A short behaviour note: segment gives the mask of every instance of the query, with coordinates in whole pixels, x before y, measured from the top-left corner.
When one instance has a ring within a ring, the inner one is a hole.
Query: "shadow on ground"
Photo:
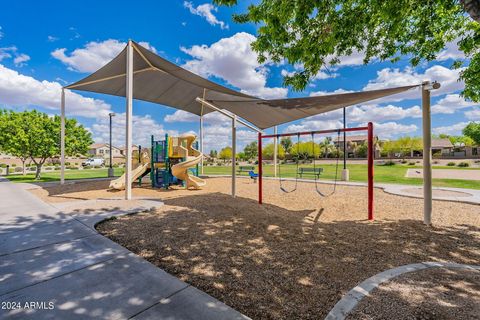
[[[480,227],[468,225],[460,225],[453,227],[426,227],[419,221],[410,220],[384,221],[344,221],[322,222],[322,213],[325,209],[294,211],[268,204],[259,206],[255,200],[238,197],[233,199],[228,195],[220,193],[211,193],[164,200],[166,206],[157,212],[124,217],[108,221],[97,226],[100,232],[168,272],[181,278],[254,319],[317,319],[324,318],[337,301],[350,289],[367,278],[387,269],[406,264],[428,261],[446,261],[473,264],[480,264]]]

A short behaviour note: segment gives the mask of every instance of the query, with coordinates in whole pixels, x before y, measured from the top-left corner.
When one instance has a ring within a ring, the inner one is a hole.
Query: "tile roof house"
[[[109,144],[103,143],[94,143],[89,147],[88,154],[94,157],[108,158],[110,155],[110,148]],[[123,156],[120,149],[114,146],[112,146],[112,156],[115,157],[123,157]]]

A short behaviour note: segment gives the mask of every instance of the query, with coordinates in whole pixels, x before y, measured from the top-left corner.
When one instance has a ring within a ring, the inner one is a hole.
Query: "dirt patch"
[[[133,195],[161,198],[167,204],[155,212],[123,217],[100,224],[99,231],[154,264],[255,319],[319,319],[324,317],[344,293],[362,281],[384,270],[406,264],[428,261],[445,261],[480,265],[480,206],[434,200],[433,228],[422,225],[422,200],[387,194],[380,190],[375,190],[375,222],[367,222],[367,191],[365,187],[338,186],[336,194],[328,198],[320,198],[310,183],[300,183],[295,193],[287,194],[280,192],[276,181],[264,181],[265,205],[257,205],[257,185],[246,179],[238,179],[236,199],[230,196],[230,178],[208,179],[206,188],[198,191],[175,190],[167,191],[138,188],[133,189]],[[84,185],[82,191],[66,193],[58,187],[45,189],[39,195],[45,199],[58,198],[100,198],[112,194],[91,182],[89,186]],[[322,185],[323,192],[328,192],[331,185]]]
[[[434,320],[453,319],[480,319],[480,271],[442,268],[431,268],[424,270],[405,274],[381,285],[372,292],[370,296],[363,299],[346,319],[350,320],[397,319],[430,319]]]

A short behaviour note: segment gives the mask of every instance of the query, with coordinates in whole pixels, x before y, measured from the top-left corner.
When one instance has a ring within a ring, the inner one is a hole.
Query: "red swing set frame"
[[[270,138],[278,138],[282,137],[303,135],[322,134],[342,132],[367,131],[368,147],[367,155],[368,173],[367,181],[368,197],[368,220],[374,220],[374,192],[373,188],[374,168],[374,155],[373,132],[373,123],[369,122],[367,126],[361,127],[338,129],[315,131],[304,132],[267,135],[262,135],[262,133],[258,132],[258,198],[259,204],[262,204],[263,198],[263,185],[262,181],[263,175],[262,152],[262,140]]]

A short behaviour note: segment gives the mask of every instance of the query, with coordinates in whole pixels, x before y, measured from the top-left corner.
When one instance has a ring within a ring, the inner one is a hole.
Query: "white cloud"
[[[170,135],[178,135],[178,131],[165,130],[163,126],[152,118],[150,115],[140,116],[134,115],[132,120],[133,124],[133,143],[145,147],[150,146],[151,142],[151,135],[154,135],[156,140],[161,140],[167,132]],[[125,113],[117,113],[112,119],[112,144],[116,146],[123,146],[126,144],[125,133],[126,117]],[[108,143],[109,139],[109,117],[99,117],[96,123],[92,125],[91,130],[93,135],[93,139],[97,142],[101,142]]]
[[[464,113],[467,119],[472,120],[480,120],[480,110],[479,108],[475,108],[475,109],[468,111]]]
[[[0,61],[2,61],[4,59],[11,58],[13,54],[17,51],[17,48],[15,46],[11,46],[9,47],[4,47],[0,48]]]
[[[48,35],[47,40],[49,42],[54,42],[58,40],[59,40],[59,38],[51,35]]]
[[[228,38],[223,38],[210,46],[204,45],[196,45],[190,48],[182,48],[180,49],[195,58],[184,63],[185,68],[195,73],[205,77],[212,76],[218,77],[223,79],[233,86],[241,89],[242,92],[264,98],[283,98],[287,96],[288,89],[280,87],[267,87],[267,82],[268,68],[264,65],[259,64],[257,60],[257,55],[251,48],[250,44],[256,39],[253,35],[244,32],[240,32]]]
[[[436,127],[432,129],[432,133],[437,134],[457,135],[461,134],[463,129],[468,125],[468,122],[460,122],[455,124],[446,126]]]
[[[399,136],[411,134],[416,131],[417,131],[418,127],[413,124],[408,125],[395,122],[378,123],[374,122],[373,125],[375,135],[383,139],[386,138],[391,138]],[[359,126],[367,125],[367,123],[364,123]]]
[[[202,4],[195,7],[194,6],[191,1],[184,1],[184,7],[188,9],[189,9],[190,13],[205,18],[208,23],[214,26],[219,25],[221,29],[227,29],[230,27],[223,21],[221,21],[217,19],[213,12],[218,12],[218,8],[213,5],[209,3]]]
[[[441,88],[437,90],[433,90],[431,93],[432,97],[455,92],[463,89],[464,83],[458,80],[461,69],[452,70],[439,65],[435,65],[425,70],[424,74],[415,72],[412,68],[408,67],[403,70],[387,68],[381,70],[377,72],[377,78],[370,81],[362,90],[374,90],[394,87],[421,84],[424,80],[437,81],[441,84]],[[406,99],[419,99],[421,96],[420,90],[411,90],[378,100],[376,101],[398,101]]]
[[[342,121],[336,120],[307,120],[300,122],[300,124],[292,124],[286,127],[284,132],[295,132],[306,131],[323,130],[327,130],[340,128],[344,127]]]
[[[347,120],[355,123],[358,122],[378,121],[401,120],[407,118],[421,118],[422,114],[421,108],[419,106],[415,106],[407,108],[404,108],[392,105],[383,106],[381,107],[377,105],[363,105],[359,106],[355,106],[347,109]]]
[[[12,106],[37,106],[58,112],[60,108],[61,85],[57,82],[52,82],[44,80],[40,81],[32,77],[23,75],[0,64],[0,101],[4,104]],[[93,118],[102,117],[106,117],[111,109],[110,105],[101,100],[84,97],[76,93],[66,91],[66,110],[68,115],[73,115]]]
[[[348,93],[355,92],[351,90],[347,90],[340,88],[333,91],[320,91],[310,92],[309,96],[313,97],[314,96],[319,96],[337,94]]]
[[[338,73],[334,73],[328,72],[321,70],[311,79],[312,81],[317,80],[322,80],[331,78],[335,78],[340,75]],[[285,69],[282,69],[281,71],[281,75],[285,77],[286,76],[292,77],[295,73],[295,71],[289,71]],[[296,70],[300,70],[298,69],[296,68]]]
[[[461,39],[457,39],[453,41],[446,44],[446,46],[444,50],[440,52],[436,59],[438,61],[444,61],[450,59],[456,60],[459,59],[465,59],[465,54],[461,51],[460,51],[457,43]]]
[[[448,94],[431,107],[432,114],[452,114],[461,109],[467,108],[473,106],[478,105],[478,103],[471,102],[467,101],[458,94]]]
[[[29,56],[25,54],[18,54],[14,59],[14,64],[18,67],[24,66],[26,62],[30,60],[30,56]]]
[[[77,48],[69,54],[65,52],[68,50],[65,48],[61,48],[54,50],[51,54],[52,56],[67,65],[70,70],[89,73],[97,70],[113,59],[116,56],[125,48],[126,43],[113,39],[109,39],[101,42],[97,42],[93,41],[86,44],[84,48]],[[139,44],[156,53],[156,49],[148,43],[144,42],[139,42]]]

